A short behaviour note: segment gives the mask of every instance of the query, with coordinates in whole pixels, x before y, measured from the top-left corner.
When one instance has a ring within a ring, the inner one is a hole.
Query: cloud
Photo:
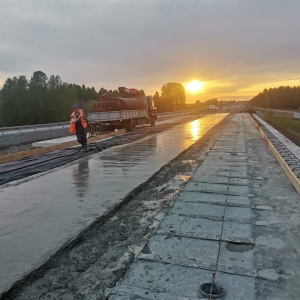
[[[85,0],[53,0],[49,1],[29,0],[2,0],[0,15],[0,62],[1,78],[23,75],[30,77],[34,71],[41,70],[49,76],[53,74],[58,75],[65,81],[90,86],[114,89],[121,85],[142,89],[152,94],[168,82],[184,82],[195,79],[202,81],[211,81],[216,80],[221,84],[210,91],[217,94],[237,93],[246,86],[271,82],[271,78],[286,80],[291,74],[295,77],[299,76],[300,58],[299,50],[300,42],[298,37],[300,1],[292,0],[283,1],[279,0],[266,1],[256,0],[184,0]],[[222,81],[231,83],[230,87],[222,85]]]

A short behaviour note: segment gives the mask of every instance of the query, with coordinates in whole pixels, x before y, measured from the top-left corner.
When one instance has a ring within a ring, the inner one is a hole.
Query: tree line
[[[296,86],[292,87],[288,86],[283,86],[276,88],[264,89],[264,91],[260,93],[256,96],[251,99],[248,103],[251,106],[266,108],[275,109],[299,109],[300,105],[300,86]]]
[[[185,108],[185,104],[186,100],[185,90],[182,84],[174,82],[172,82],[165,84],[161,89],[161,96],[156,90],[156,92],[153,97],[154,104],[157,108],[158,113],[159,112],[166,112],[182,110]]]
[[[29,125],[50,123],[63,122],[68,121],[72,110],[72,103],[78,103],[87,113],[92,103],[98,100],[99,96],[106,94],[115,97],[119,96],[119,90],[109,90],[102,88],[97,92],[94,87],[90,88],[83,85],[72,84],[64,82],[58,75],[52,75],[48,78],[46,74],[41,71],[35,71],[29,81],[25,76],[8,78],[0,91],[0,126],[3,127]],[[172,82],[164,85],[161,89],[161,95],[156,92],[153,98],[159,112],[171,111],[184,109],[186,98],[184,87],[179,83]],[[145,96],[144,90],[140,90],[138,95]]]

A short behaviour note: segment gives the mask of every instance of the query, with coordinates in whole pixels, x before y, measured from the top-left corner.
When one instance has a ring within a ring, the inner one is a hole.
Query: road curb
[[[258,123],[256,122],[255,121],[251,115],[249,114],[251,120],[256,127],[274,156],[279,163],[283,170],[286,174],[289,179],[295,188],[299,195],[300,195],[300,181],[293,172],[281,156],[276,149],[269,140],[261,128],[260,128]]]
[[[0,164],[9,162],[17,160],[24,158],[42,154],[47,153],[53,151],[59,150],[78,145],[78,141],[72,141],[70,142],[66,142],[58,145],[54,145],[46,147],[28,150],[0,156]],[[117,136],[121,135],[125,133],[125,130],[120,130],[117,132],[113,132],[108,134],[104,134],[99,136],[88,138],[88,143],[96,142],[113,136]]]

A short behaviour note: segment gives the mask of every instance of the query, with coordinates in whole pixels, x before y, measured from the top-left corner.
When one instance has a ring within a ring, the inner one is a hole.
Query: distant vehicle
[[[92,112],[88,114],[89,120],[103,127],[113,127],[117,129],[125,128],[128,131],[134,131],[137,125],[150,124],[151,126],[155,126],[155,122],[157,118],[157,110],[153,103],[152,97],[138,96],[138,90],[134,89],[130,89],[123,87],[118,88],[120,96],[114,97],[108,94],[99,97],[99,99],[92,109]]]
[[[209,110],[217,110],[217,107],[214,105],[209,105]]]

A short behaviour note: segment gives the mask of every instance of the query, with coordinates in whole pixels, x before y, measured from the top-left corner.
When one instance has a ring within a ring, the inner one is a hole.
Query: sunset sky
[[[102,87],[115,90],[120,86],[131,88],[143,89],[147,95],[153,95],[156,91],[161,92],[161,87],[168,82],[179,82],[185,86],[194,79],[201,83],[199,91],[192,93],[186,89],[187,102],[204,101],[211,98],[222,100],[250,99],[264,89],[285,85],[296,86],[300,85],[300,40],[299,36],[300,20],[300,0],[101,0],[0,0],[0,89],[7,78],[23,75],[29,80],[34,71],[43,71],[47,76],[58,75],[66,82],[93,87],[98,91]]]

